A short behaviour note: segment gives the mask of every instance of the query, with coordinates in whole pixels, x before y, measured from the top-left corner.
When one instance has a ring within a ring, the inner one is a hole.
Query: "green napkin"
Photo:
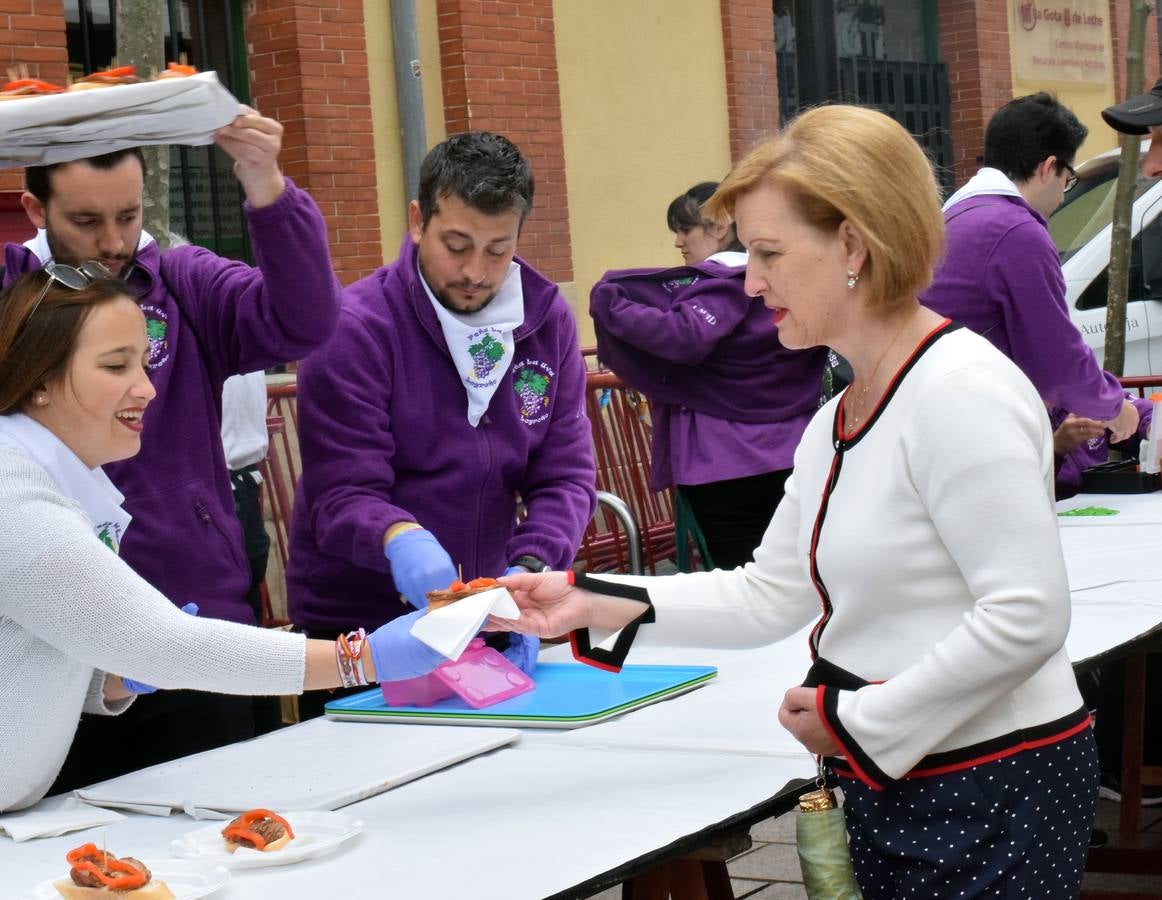
[[[1110,516],[1117,515],[1121,512],[1115,509],[1093,506],[1088,506],[1065,511],[1058,513],[1058,516],[1065,517],[1100,516]]]

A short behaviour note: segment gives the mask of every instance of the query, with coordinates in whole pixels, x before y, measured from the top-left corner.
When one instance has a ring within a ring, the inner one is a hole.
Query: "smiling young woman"
[[[144,317],[136,302],[111,281],[94,283],[87,291],[102,299],[92,305],[79,329],[70,357],[62,365],[54,359],[52,368],[61,370],[54,377],[35,379],[35,373],[24,405],[31,418],[53,433],[90,468],[133,456],[140,448],[144,409],[156,393],[146,371],[149,353]],[[61,305],[55,304],[35,310],[32,315],[55,318]]]
[[[411,617],[398,618],[369,636],[357,631],[339,641],[308,640],[302,635],[188,616],[141,578],[116,555],[131,518],[120,506],[124,499],[99,466],[136,455],[148,422],[144,415],[155,392],[147,373],[148,348],[145,320],[127,286],[88,262],[75,267],[55,263],[24,275],[0,296],[0,534],[0,731],[24,736],[0,758],[0,812],[27,807],[45,795],[65,758],[82,712],[111,715],[124,711],[136,695],[163,687],[260,696],[415,677],[431,670],[444,658],[421,644],[408,655],[397,651],[394,643],[409,633]]]

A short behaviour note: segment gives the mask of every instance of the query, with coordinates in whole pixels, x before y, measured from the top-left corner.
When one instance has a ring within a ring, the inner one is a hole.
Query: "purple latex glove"
[[[122,677],[122,683],[125,689],[135,694],[150,694],[155,692],[159,689],[153,686],[127,678]],[[196,603],[190,602],[181,607],[181,611],[193,616],[197,615],[199,611],[199,607]]]
[[[390,621],[369,635],[367,639],[376,671],[376,680],[381,682],[406,680],[428,674],[448,658],[431,648],[410,633],[411,626],[426,610],[419,610]]]

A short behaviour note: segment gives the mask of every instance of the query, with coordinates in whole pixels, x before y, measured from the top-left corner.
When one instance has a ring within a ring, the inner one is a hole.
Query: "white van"
[[[1060,252],[1066,288],[1066,299],[1071,318],[1101,361],[1104,356],[1111,223],[1120,151],[1115,149],[1092,159],[1077,168],[1078,184],[1066,194],[1062,205],[1049,217],[1049,230]],[[1138,175],[1131,223],[1132,233],[1131,265],[1126,313],[1125,375],[1147,375],[1162,371],[1162,218],[1162,179],[1148,179]],[[1143,157],[1148,147],[1148,141],[1142,143]],[[1146,264],[1142,264],[1144,242]]]

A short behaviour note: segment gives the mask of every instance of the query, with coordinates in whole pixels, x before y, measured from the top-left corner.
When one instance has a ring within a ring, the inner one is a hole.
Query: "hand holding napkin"
[[[411,634],[429,647],[450,659],[457,660],[469,643],[478,633],[489,615],[507,619],[518,619],[520,613],[509,592],[503,586],[494,589],[470,595],[446,606],[430,611],[416,619],[411,627]]]

